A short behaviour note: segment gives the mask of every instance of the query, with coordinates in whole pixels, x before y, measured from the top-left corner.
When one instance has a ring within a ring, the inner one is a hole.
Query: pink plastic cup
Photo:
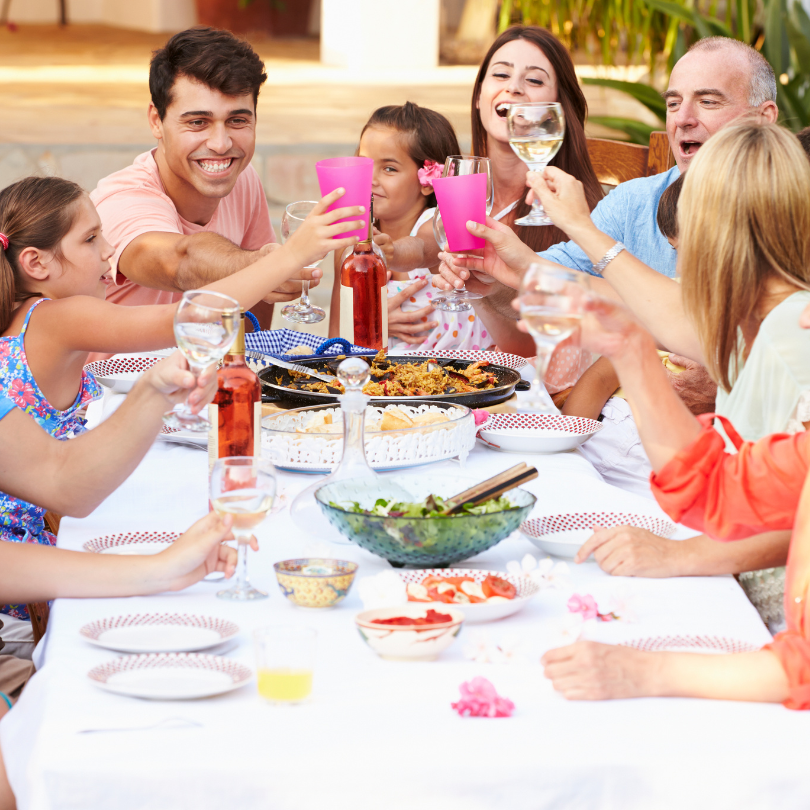
[[[366,238],[368,233],[368,222],[373,170],[373,159],[360,157],[339,157],[319,161],[315,164],[322,198],[341,186],[347,192],[326,210],[330,211],[339,208],[354,206],[364,206],[366,213],[359,216],[365,223],[362,228],[337,235],[335,239],[357,236],[361,239]],[[338,222],[355,221],[359,218],[355,216]]]
[[[447,249],[451,252],[460,252],[484,248],[485,240],[472,234],[467,230],[466,223],[471,220],[485,225],[486,213],[487,175],[483,173],[435,178],[433,186],[447,239]]]

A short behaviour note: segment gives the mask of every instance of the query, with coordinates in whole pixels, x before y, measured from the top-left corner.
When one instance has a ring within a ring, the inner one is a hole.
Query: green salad
[[[447,502],[444,498],[437,495],[431,495],[419,502],[401,502],[381,498],[377,500],[371,510],[362,508],[359,502],[354,501],[347,505],[330,502],[330,506],[359,514],[387,517],[425,517],[430,518],[455,517],[467,514],[480,515],[500,512],[513,508],[514,504],[507,498],[502,496],[498,498],[489,500],[477,506],[466,504],[456,514],[448,516],[442,514]]]

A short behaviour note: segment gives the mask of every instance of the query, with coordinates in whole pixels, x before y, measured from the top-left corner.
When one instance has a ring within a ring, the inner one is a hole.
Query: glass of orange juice
[[[260,696],[273,703],[280,704],[293,704],[303,702],[309,698],[312,688],[316,633],[314,629],[305,627],[271,626],[258,629],[253,633],[257,659],[258,689]]]

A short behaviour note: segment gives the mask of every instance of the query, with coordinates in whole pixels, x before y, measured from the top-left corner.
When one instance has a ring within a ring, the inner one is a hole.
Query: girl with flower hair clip
[[[388,306],[389,351],[394,352],[415,348],[426,350],[489,348],[493,343],[480,319],[470,312],[455,313],[434,311],[431,302],[436,292],[429,283],[430,275],[438,269],[438,246],[434,237],[432,223],[436,202],[432,184],[434,179],[441,177],[447,156],[461,154],[453,127],[445,116],[407,101],[405,105],[381,107],[374,112],[362,131],[357,155],[374,159],[374,171],[372,187],[377,228],[374,239],[383,252],[391,275],[388,286]],[[339,335],[339,271],[343,256],[336,250],[335,259],[336,280],[333,289],[330,325],[330,337]]]

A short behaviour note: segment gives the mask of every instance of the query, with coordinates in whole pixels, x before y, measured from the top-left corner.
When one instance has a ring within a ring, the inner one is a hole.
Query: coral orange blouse
[[[810,709],[810,612],[808,606],[810,575],[810,432],[771,435],[755,443],[744,443],[728,421],[712,413],[698,417],[705,428],[690,446],[676,455],[660,472],[651,476],[652,491],[662,508],[675,520],[721,540],[737,540],[763,531],[793,528],[787,566],[785,598],[786,631],[778,634],[767,647],[780,661],[788,677],[791,693],[784,705],[793,709]],[[739,452],[735,455],[727,453],[723,439],[711,426],[716,417]]]

